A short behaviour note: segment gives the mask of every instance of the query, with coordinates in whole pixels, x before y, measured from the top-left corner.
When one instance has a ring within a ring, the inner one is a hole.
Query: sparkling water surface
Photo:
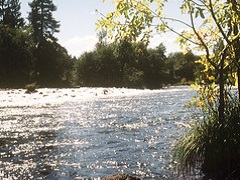
[[[26,94],[24,90],[0,90],[0,179],[99,179],[105,176],[118,173],[125,173],[137,176],[143,179],[175,179],[169,167],[171,160],[171,151],[174,140],[182,134],[187,127],[189,122],[195,119],[196,112],[192,109],[183,107],[197,92],[191,91],[189,87],[171,87],[166,89],[156,90],[139,90],[119,88],[87,88],[65,89],[39,89],[37,93],[30,94]]]

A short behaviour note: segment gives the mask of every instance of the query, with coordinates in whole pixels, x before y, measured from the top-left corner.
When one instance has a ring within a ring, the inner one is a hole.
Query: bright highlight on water
[[[187,127],[187,123],[194,118],[194,114],[193,109],[184,108],[184,105],[197,93],[186,87],[171,87],[171,88],[159,90],[143,90],[108,88],[87,88],[65,89],[39,89],[37,93],[31,94],[25,94],[25,90],[0,90],[0,159],[1,163],[0,168],[0,178],[21,179],[66,179],[89,178],[100,178],[109,175],[119,173],[125,173],[148,179],[160,178],[165,179],[171,178],[172,174],[169,168],[169,164],[171,160],[171,154],[170,150],[175,138],[182,134],[183,130]]]

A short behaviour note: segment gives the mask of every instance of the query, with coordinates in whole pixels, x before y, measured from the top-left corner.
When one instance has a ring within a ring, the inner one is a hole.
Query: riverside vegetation
[[[161,88],[164,84],[187,83],[194,80],[200,67],[193,62],[199,58],[191,52],[184,54],[180,52],[172,53],[167,56],[165,47],[162,43],[157,48],[149,49],[145,43],[141,42],[134,42],[122,39],[121,42],[107,42],[107,31],[100,31],[97,35],[99,39],[94,50],[90,52],[85,52],[77,58],[69,55],[66,49],[59,44],[57,38],[53,35],[59,31],[60,22],[54,19],[53,12],[57,10],[52,0],[34,0],[29,4],[31,9],[27,19],[22,18],[20,10],[21,6],[19,0],[0,0],[0,7],[1,12],[0,17],[0,68],[0,88],[20,88],[25,86],[33,88],[33,84],[40,87],[60,87],[83,86],[131,87],[138,88]]]

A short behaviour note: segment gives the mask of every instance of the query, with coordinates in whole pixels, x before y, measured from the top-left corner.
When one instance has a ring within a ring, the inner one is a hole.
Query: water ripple
[[[159,90],[137,90],[110,88],[106,91],[102,88],[56,89],[40,89],[38,93],[34,94],[24,94],[24,90],[0,90],[0,159],[1,163],[0,170],[0,178],[4,179],[65,179],[101,177],[116,173],[127,173],[148,179],[171,179],[172,175],[168,165],[171,159],[170,152],[172,143],[187,127],[188,122],[193,119],[193,110],[183,108],[184,104],[188,102],[195,93],[190,91],[188,87],[172,87],[174,88]]]

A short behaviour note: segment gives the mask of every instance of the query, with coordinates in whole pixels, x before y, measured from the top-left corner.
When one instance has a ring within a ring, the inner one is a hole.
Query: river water
[[[87,88],[65,89],[39,89],[37,93],[30,94],[26,94],[24,90],[0,90],[0,179],[99,179],[102,177],[118,173],[127,173],[145,179],[175,179],[169,167],[171,160],[171,151],[174,140],[182,134],[187,127],[189,122],[194,120],[196,113],[193,109],[183,107],[197,93],[186,86],[187,87],[171,87],[166,89],[156,90],[142,90],[110,88]]]

